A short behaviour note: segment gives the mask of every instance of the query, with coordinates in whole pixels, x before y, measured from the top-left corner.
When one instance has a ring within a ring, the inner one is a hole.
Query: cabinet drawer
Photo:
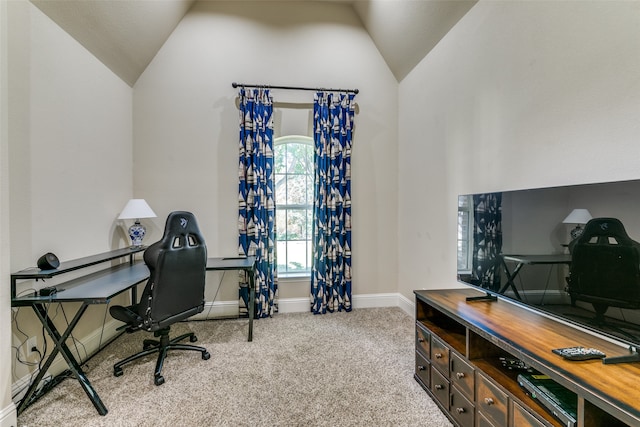
[[[543,423],[537,419],[525,409],[517,403],[513,401],[512,412],[512,417],[511,426],[524,427],[544,427]]]
[[[432,365],[439,369],[441,373],[448,377],[449,375],[449,347],[436,336],[431,336],[431,361]]]
[[[446,411],[449,411],[449,381],[437,370],[432,365],[431,370],[431,390],[433,394]]]
[[[450,357],[451,361],[450,370],[450,376],[451,384],[456,386],[469,400],[473,401],[475,396],[475,369],[466,361],[455,353],[451,353]]]
[[[483,413],[496,427],[501,426],[507,426],[508,405],[507,407],[508,400],[507,395],[500,390],[487,378],[478,372],[477,379],[477,388],[476,392],[477,400],[477,407],[478,411]]]
[[[417,322],[416,327],[416,349],[424,354],[427,359],[431,359],[430,348],[430,334],[428,330],[424,326]]]
[[[451,387],[451,401],[450,412],[454,419],[459,423],[461,427],[475,427],[475,410],[473,404],[458,390],[454,387]]]
[[[486,418],[481,412],[477,412],[477,421],[478,419],[477,427],[495,427],[493,423]],[[512,425],[512,427],[520,427],[517,425]]]
[[[426,388],[430,387],[430,364],[420,352],[416,350],[415,355],[415,373],[423,383]]]

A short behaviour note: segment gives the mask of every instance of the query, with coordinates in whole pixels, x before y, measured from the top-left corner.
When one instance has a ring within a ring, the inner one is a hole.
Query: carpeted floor
[[[153,382],[155,355],[126,366],[122,377],[113,377],[112,364],[140,349],[142,339],[152,334],[141,332],[122,336],[90,361],[84,370],[110,412],[105,417],[99,416],[75,379],[67,379],[18,417],[18,426],[333,426],[447,426],[451,424],[413,378],[414,362],[414,324],[412,318],[398,308],[375,308],[316,316],[309,313],[281,314],[254,322],[254,342],[246,342],[247,320],[228,320],[181,323],[171,329],[173,336],[192,330],[198,336],[198,343],[209,350],[211,358],[205,362],[197,352],[172,352],[166,360],[163,372],[166,382],[158,387]]]

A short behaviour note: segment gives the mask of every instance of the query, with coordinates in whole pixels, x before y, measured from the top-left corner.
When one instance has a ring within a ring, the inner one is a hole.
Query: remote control
[[[578,361],[594,359],[601,359],[607,356],[603,352],[594,348],[586,348],[579,346],[571,347],[557,349],[553,349],[552,352],[559,355],[568,360]]]
[[[527,365],[519,359],[512,357],[501,357],[499,358],[504,368],[512,370],[517,370],[529,372],[533,372],[533,369]]]

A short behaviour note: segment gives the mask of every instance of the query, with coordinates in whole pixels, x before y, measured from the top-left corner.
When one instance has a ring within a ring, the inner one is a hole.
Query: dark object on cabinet
[[[582,234],[572,245],[572,261],[569,274],[567,291],[570,295],[573,306],[577,300],[588,302],[592,304],[596,314],[592,321],[600,326],[606,323],[604,315],[609,306],[634,309],[640,308],[640,245],[628,236],[623,225],[617,218],[594,218],[587,223]]]
[[[194,333],[188,333],[172,339],[168,338],[171,325],[203,311],[207,252],[205,243],[193,213],[179,211],[168,214],[162,239],[149,247],[144,254],[144,260],[151,273],[139,303],[128,307],[114,306],[110,308],[110,313],[113,317],[126,323],[126,332],[133,332],[141,329],[153,333],[160,340],[144,340],[142,351],[114,364],[114,376],[122,375],[122,366],[132,361],[157,352],[158,356],[155,371],[154,384],[159,385],[164,384],[164,378],[161,374],[163,363],[168,351],[173,349],[200,351],[204,360],[210,359],[210,355],[206,348],[178,343],[187,338],[192,342],[198,341]]]

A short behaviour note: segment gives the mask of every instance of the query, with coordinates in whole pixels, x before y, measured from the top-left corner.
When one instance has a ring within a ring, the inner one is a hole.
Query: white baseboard
[[[382,293],[378,294],[373,294],[353,295],[353,308],[366,308],[389,307],[394,307],[399,305],[398,303],[399,293]]]
[[[354,295],[352,298],[354,308],[394,307],[399,306],[409,314],[413,315],[414,306],[413,303],[398,293],[382,293],[378,294],[372,294]],[[238,315],[238,301],[218,301],[205,303],[204,311],[192,317],[193,320],[203,320],[224,317],[233,317]],[[306,312],[310,311],[310,301],[308,297],[294,298],[278,299],[278,305],[279,313],[293,313]]]
[[[12,401],[8,406],[0,410],[0,427],[17,427],[17,413],[15,404]]]
[[[278,299],[278,307],[279,313],[293,313],[310,312],[310,297],[304,298],[296,298]]]
[[[410,316],[415,318],[415,300],[412,300],[407,298],[403,295],[402,294],[398,294],[398,306],[405,312]]]
[[[202,312],[191,317],[190,320],[203,320],[219,318],[226,318],[238,316],[239,310],[239,305],[237,299],[232,301],[227,301],[205,302],[205,306]]]
[[[399,293],[382,293],[378,294],[372,294],[354,295],[352,298],[353,309],[365,308],[386,307],[392,307],[399,306],[399,300],[401,296]],[[278,303],[279,313],[310,312],[310,298],[289,298],[287,299],[279,299]]]

